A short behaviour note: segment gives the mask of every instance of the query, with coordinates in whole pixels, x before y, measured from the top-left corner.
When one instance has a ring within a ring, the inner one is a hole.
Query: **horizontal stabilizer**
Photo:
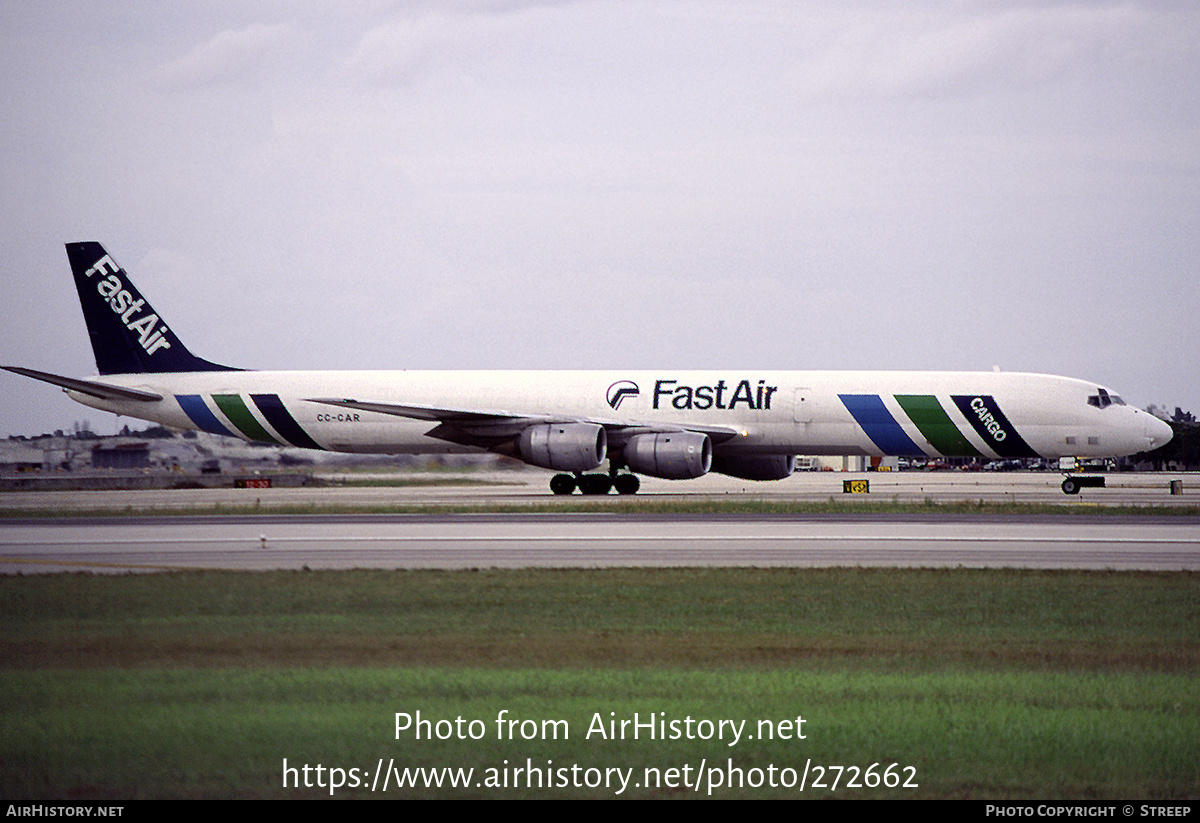
[[[78,392],[102,399],[109,400],[136,401],[149,402],[163,400],[162,395],[142,390],[114,386],[97,382],[61,376],[22,367],[4,366],[3,369],[61,387],[67,390]]]

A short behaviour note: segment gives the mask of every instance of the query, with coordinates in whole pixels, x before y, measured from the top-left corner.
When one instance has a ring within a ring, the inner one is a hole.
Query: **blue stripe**
[[[201,430],[211,433],[234,437],[239,437],[224,426],[207,406],[200,395],[175,395],[176,400],[195,425]]]
[[[839,397],[847,409],[872,441],[884,455],[895,456],[924,456],[925,452],[915,444],[888,410],[879,395],[862,395],[840,394]]]

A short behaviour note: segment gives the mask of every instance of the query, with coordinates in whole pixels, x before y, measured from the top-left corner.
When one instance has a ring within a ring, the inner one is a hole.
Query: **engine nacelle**
[[[690,479],[699,477],[709,472],[712,462],[712,449],[710,440],[706,434],[690,432],[668,432],[636,435],[630,438],[623,450],[624,461],[632,471],[651,476],[666,479]]]
[[[528,463],[544,468],[567,472],[583,472],[597,468],[606,459],[607,439],[605,429],[600,425],[584,423],[542,424],[530,426],[521,432],[518,439],[518,450],[520,458]]]
[[[796,459],[794,455],[756,455],[754,456],[720,456],[714,457],[711,470],[714,472],[747,480],[779,480],[789,476],[795,471]]]

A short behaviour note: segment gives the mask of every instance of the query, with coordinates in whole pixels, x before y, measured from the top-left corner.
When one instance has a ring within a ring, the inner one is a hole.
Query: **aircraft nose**
[[[1173,431],[1170,425],[1164,421],[1150,414],[1145,414],[1145,435],[1150,445],[1148,450],[1157,448],[1165,444],[1171,440],[1173,436]]]

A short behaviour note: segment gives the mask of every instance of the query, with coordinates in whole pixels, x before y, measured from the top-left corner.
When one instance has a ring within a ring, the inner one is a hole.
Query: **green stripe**
[[[945,456],[983,456],[980,452],[966,439],[948,416],[934,395],[897,395],[895,398],[903,410],[935,449]]]
[[[280,444],[278,440],[268,433],[252,414],[240,396],[235,394],[212,395],[217,406],[234,425],[247,437],[252,440],[263,442]]]

